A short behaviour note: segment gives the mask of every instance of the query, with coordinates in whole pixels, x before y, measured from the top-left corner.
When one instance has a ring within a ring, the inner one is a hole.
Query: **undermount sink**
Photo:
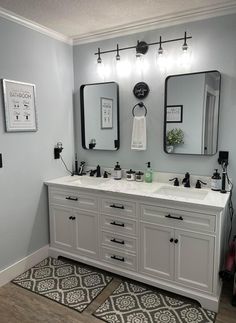
[[[76,185],[97,185],[105,183],[110,180],[109,178],[86,176],[80,176],[74,175],[76,176],[72,176],[68,181],[70,183],[72,183]]]
[[[202,200],[207,196],[208,192],[209,191],[196,189],[179,187],[162,186],[153,193],[155,193],[161,195],[170,197],[175,198],[173,197],[180,198],[193,199],[198,200]]]

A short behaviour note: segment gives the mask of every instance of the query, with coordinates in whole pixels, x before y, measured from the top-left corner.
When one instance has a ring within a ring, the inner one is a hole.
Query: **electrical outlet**
[[[54,146],[54,159],[59,159],[60,157],[60,153],[61,153],[63,149],[62,144],[61,142],[58,142],[56,146],[55,148]]]
[[[226,163],[224,164],[228,165],[229,152],[227,151],[219,151],[219,155],[218,162],[219,164]]]
[[[0,152],[0,168],[4,167],[3,166],[2,161],[2,154]]]

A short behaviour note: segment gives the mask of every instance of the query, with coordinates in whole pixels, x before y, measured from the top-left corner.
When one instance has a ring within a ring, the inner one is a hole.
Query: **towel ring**
[[[132,115],[135,116],[134,111],[137,106],[141,107],[139,108],[144,108],[145,110],[145,117],[147,114],[147,109],[143,102],[141,102],[137,103],[133,108],[132,111]]]

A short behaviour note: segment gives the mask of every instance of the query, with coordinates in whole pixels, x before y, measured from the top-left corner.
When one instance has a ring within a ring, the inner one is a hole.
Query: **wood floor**
[[[114,278],[113,280],[103,291],[87,308],[82,314],[75,311],[39,295],[33,293],[11,283],[9,283],[0,288],[0,323],[36,323],[40,322],[61,323],[99,323],[103,322],[92,316],[93,311],[106,299],[119,284],[122,280],[119,278]],[[232,283],[226,283],[224,287],[221,299],[220,310],[217,316],[216,323],[236,323],[236,307],[231,306],[230,301],[232,294]]]

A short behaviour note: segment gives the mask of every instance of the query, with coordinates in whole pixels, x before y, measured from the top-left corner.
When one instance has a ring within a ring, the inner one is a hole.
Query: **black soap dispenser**
[[[219,171],[218,173],[218,169],[215,169],[215,173],[214,171],[212,178],[211,176],[211,190],[216,191],[220,191],[221,189],[221,177]]]

